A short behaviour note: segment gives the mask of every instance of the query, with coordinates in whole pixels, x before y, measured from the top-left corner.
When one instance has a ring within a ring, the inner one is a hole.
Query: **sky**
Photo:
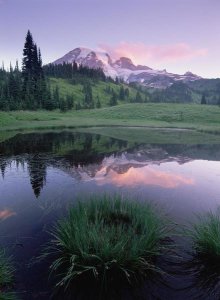
[[[141,64],[157,69],[165,69],[170,72],[181,74],[190,71],[206,78],[216,78],[220,76],[220,0],[0,0],[0,62],[4,61],[5,66],[9,66],[10,62],[15,65],[16,58],[21,62],[25,36],[29,28],[32,33],[34,40],[41,49],[44,64],[51,62],[77,47],[81,46],[93,49],[106,51],[115,59],[121,56],[126,56],[131,58],[135,64]]]

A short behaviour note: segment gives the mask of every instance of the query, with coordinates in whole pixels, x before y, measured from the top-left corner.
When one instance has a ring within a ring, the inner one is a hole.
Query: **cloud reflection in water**
[[[15,216],[16,214],[16,213],[8,209],[3,209],[5,210],[0,210],[0,221],[3,221],[7,219],[12,216]]]
[[[119,173],[112,169],[107,172],[107,167],[104,167],[96,174],[95,179],[99,185],[109,184],[107,183],[113,184],[119,187],[124,186],[128,186],[130,187],[140,185],[152,185],[159,186],[163,188],[167,188],[170,189],[175,188],[181,185],[195,185],[194,179],[186,177],[180,174],[163,171],[158,170],[151,166],[142,166],[138,168],[130,167],[125,173]]]

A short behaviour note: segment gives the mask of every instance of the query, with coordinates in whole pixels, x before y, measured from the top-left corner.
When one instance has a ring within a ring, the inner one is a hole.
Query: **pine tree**
[[[99,96],[97,96],[97,99],[96,108],[101,108],[101,104]]]
[[[204,94],[203,93],[201,100],[201,104],[203,105],[207,104],[206,98]]]
[[[117,95],[115,91],[113,91],[112,96],[109,103],[110,106],[114,106],[117,105]]]
[[[119,97],[121,100],[125,100],[125,90],[123,86],[120,87]]]
[[[60,111],[62,112],[66,112],[68,110],[67,103],[65,100],[66,99],[60,98]]]
[[[77,104],[76,102],[75,109],[78,110],[82,109],[82,107],[79,101]]]
[[[139,91],[138,91],[135,98],[135,102],[139,103],[143,102],[142,96],[141,95]]]
[[[129,96],[129,90],[130,89],[126,88],[124,94],[125,92],[125,96],[128,100]]]
[[[71,110],[74,106],[74,99],[73,95],[68,95],[70,94],[66,95],[66,98],[67,110]]]
[[[60,99],[59,90],[59,86],[58,88],[57,84],[53,92],[53,97],[56,108],[59,107]]]
[[[78,70],[78,66],[76,62],[74,60],[73,67],[73,71],[75,74]]]
[[[22,69],[23,75],[26,80],[28,80],[28,77],[33,76],[33,64],[34,48],[34,44],[32,35],[28,29],[28,31],[26,37],[25,43],[24,45],[23,54]]]
[[[84,95],[85,93],[84,100],[84,108],[88,109],[93,108],[94,108],[94,104],[92,90],[91,84],[88,82],[84,85],[83,89]]]
[[[24,108],[33,109],[44,107],[48,107],[48,103],[52,100],[45,98],[49,95],[46,84],[42,66],[42,62],[41,53],[33,39],[32,35],[29,30],[28,30],[24,46],[23,53],[22,70],[23,84],[23,88]]]

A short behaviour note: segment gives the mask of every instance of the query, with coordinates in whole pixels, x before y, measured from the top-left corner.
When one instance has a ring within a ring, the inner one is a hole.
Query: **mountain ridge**
[[[79,47],[70,51],[66,54],[60,58],[54,61],[53,64],[72,63],[75,61],[77,64],[81,64],[90,68],[96,69],[101,68],[106,75],[114,79],[118,78],[123,79],[126,83],[130,83],[135,82],[147,87],[163,89],[169,87],[174,83],[180,81],[185,83],[195,81],[203,78],[189,71],[182,75],[171,73],[166,71],[166,69],[162,70],[154,70],[148,66],[140,65],[135,65],[130,58],[126,57],[121,57],[117,60],[113,60],[107,52],[97,51],[87,48],[83,47]]]

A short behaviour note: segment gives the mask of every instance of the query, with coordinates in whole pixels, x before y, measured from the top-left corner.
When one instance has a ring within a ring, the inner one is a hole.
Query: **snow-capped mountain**
[[[171,86],[174,82],[178,81],[187,82],[194,81],[202,78],[190,72],[186,72],[185,74],[181,75],[170,73],[165,70],[155,70],[147,66],[135,65],[130,58],[122,57],[114,61],[108,53],[104,52],[96,51],[86,48],[79,47],[67,53],[67,54],[53,62],[55,64],[60,64],[64,62],[69,63],[73,63],[74,61],[78,64],[81,64],[90,68],[102,68],[106,76],[109,76],[115,79],[117,77],[121,78],[128,83],[132,82],[136,82],[149,87],[156,88],[165,88]]]

